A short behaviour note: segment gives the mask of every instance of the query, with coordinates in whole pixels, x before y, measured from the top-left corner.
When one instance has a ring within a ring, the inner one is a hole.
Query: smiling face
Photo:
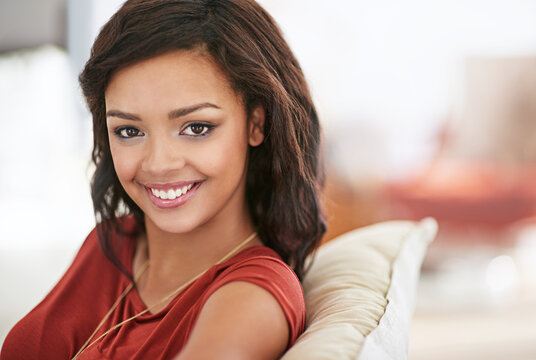
[[[108,132],[115,171],[125,191],[144,213],[146,222],[151,222],[162,231],[170,233],[187,233],[207,224],[225,223],[237,217],[244,217],[246,207],[245,196],[245,180],[248,145],[257,146],[263,141],[262,128],[265,113],[259,106],[251,112],[249,120],[241,97],[233,91],[226,77],[211,59],[200,51],[181,50],[164,54],[121,69],[112,76],[105,93]]]

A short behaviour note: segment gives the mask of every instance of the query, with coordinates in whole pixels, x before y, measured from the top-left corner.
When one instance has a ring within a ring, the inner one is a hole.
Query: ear
[[[254,108],[251,112],[248,123],[248,144],[254,147],[259,145],[263,142],[264,138],[264,134],[265,112],[263,106],[259,105]]]

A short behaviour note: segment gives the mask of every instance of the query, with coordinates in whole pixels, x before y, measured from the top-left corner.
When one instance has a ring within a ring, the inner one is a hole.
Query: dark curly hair
[[[103,27],[94,43],[89,60],[79,78],[80,84],[93,118],[94,141],[92,159],[96,167],[91,186],[99,240],[102,251],[120,270],[131,276],[115,255],[118,245],[113,243],[111,231],[119,229],[119,214],[131,213],[139,224],[138,229],[144,229],[143,212],[129,197],[121,186],[114,169],[109,143],[105,114],[105,90],[112,75],[120,69],[140,61],[174,50],[190,50],[202,47],[222,69],[236,93],[242,96],[248,113],[257,105],[262,105],[266,113],[264,129],[265,139],[260,146],[250,148],[246,185],[246,197],[252,220],[263,243],[277,252],[286,263],[292,266],[299,278],[303,277],[305,259],[317,246],[327,229],[320,198],[325,171],[320,161],[320,124],[302,70],[273,19],[260,5],[251,0],[128,0]]]

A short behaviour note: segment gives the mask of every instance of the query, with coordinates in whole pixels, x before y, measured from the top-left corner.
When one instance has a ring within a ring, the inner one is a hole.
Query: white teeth
[[[172,189],[171,189],[167,191],[163,191],[151,188],[151,191],[153,195],[157,197],[165,200],[166,199],[170,199],[172,200],[185,194],[192,188],[194,184],[193,183],[186,186],[174,190]]]

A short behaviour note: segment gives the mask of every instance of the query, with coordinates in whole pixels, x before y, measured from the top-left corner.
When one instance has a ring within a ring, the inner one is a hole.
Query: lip
[[[162,209],[166,209],[175,208],[183,205],[187,202],[194,196],[198,189],[201,185],[203,181],[187,181],[183,182],[179,182],[163,184],[145,184],[143,185],[150,199],[155,206]],[[157,197],[152,193],[151,188],[163,191],[179,188],[190,185],[191,184],[195,184],[187,193],[178,197],[174,199],[162,199]]]

